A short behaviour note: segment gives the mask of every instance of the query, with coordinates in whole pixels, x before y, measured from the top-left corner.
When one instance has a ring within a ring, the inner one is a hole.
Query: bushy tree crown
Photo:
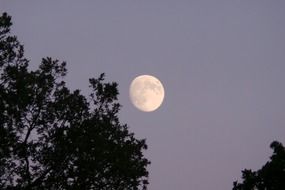
[[[90,79],[91,92],[90,97],[83,96],[79,90],[71,91],[66,85],[63,79],[67,72],[66,63],[48,57],[43,59],[38,69],[33,71],[28,70],[29,61],[24,56],[24,49],[15,36],[10,35],[11,18],[6,12],[0,16],[0,189],[25,189],[29,190],[52,189],[60,190],[67,189],[134,190],[145,189],[148,182],[148,173],[146,169],[149,162],[143,155],[142,151],[147,148],[145,141],[136,139],[125,124],[120,124],[118,116],[120,105],[117,101],[118,92],[116,83],[110,83],[104,82],[104,73],[98,78]]]

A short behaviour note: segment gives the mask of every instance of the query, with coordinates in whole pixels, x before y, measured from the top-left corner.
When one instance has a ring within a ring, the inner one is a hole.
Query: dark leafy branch
[[[260,170],[255,171],[249,170],[251,169],[246,169],[242,171],[242,182],[235,181],[233,185],[233,190],[281,190],[285,189],[285,148],[280,142],[276,141],[273,141],[270,146],[273,150],[273,153],[269,160]]]

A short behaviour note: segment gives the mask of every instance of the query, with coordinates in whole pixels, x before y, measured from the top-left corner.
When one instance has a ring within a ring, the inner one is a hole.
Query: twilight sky
[[[232,188],[232,182],[240,177],[242,168],[259,169],[268,159],[272,152],[268,145],[275,139],[285,144],[285,0],[139,0],[55,1],[20,1],[0,0],[0,12],[6,11],[13,17],[13,31],[25,46],[26,57],[30,59],[31,68],[36,68],[43,57],[49,56],[67,62],[68,73],[67,82],[72,89],[81,89],[83,93],[88,93],[88,78],[95,77],[105,71],[108,81],[118,81],[120,94],[119,101],[123,107],[120,113],[121,123],[127,123],[138,138],[146,138],[149,148],[145,153],[152,163],[149,168],[150,176],[149,190],[227,190]],[[160,79],[165,89],[165,101],[158,110],[148,113],[141,112],[132,105],[129,99],[129,86],[133,78],[142,74],[150,74]]]

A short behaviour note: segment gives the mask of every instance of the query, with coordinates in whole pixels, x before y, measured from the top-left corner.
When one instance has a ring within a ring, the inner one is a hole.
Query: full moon
[[[136,77],[131,83],[129,92],[131,101],[135,107],[142,111],[146,112],[150,112],[155,110],[160,107],[163,101],[164,97],[164,89],[162,84],[158,79],[153,76],[147,75],[143,75]]]

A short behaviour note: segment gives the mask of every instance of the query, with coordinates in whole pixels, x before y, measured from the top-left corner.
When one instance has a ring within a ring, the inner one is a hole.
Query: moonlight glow
[[[129,90],[131,100],[134,106],[140,110],[142,111],[149,112],[156,110],[162,104],[164,97],[164,89],[162,83],[156,78],[152,76],[148,75],[142,75],[137,77],[136,77],[132,82],[130,86],[130,92]]]

